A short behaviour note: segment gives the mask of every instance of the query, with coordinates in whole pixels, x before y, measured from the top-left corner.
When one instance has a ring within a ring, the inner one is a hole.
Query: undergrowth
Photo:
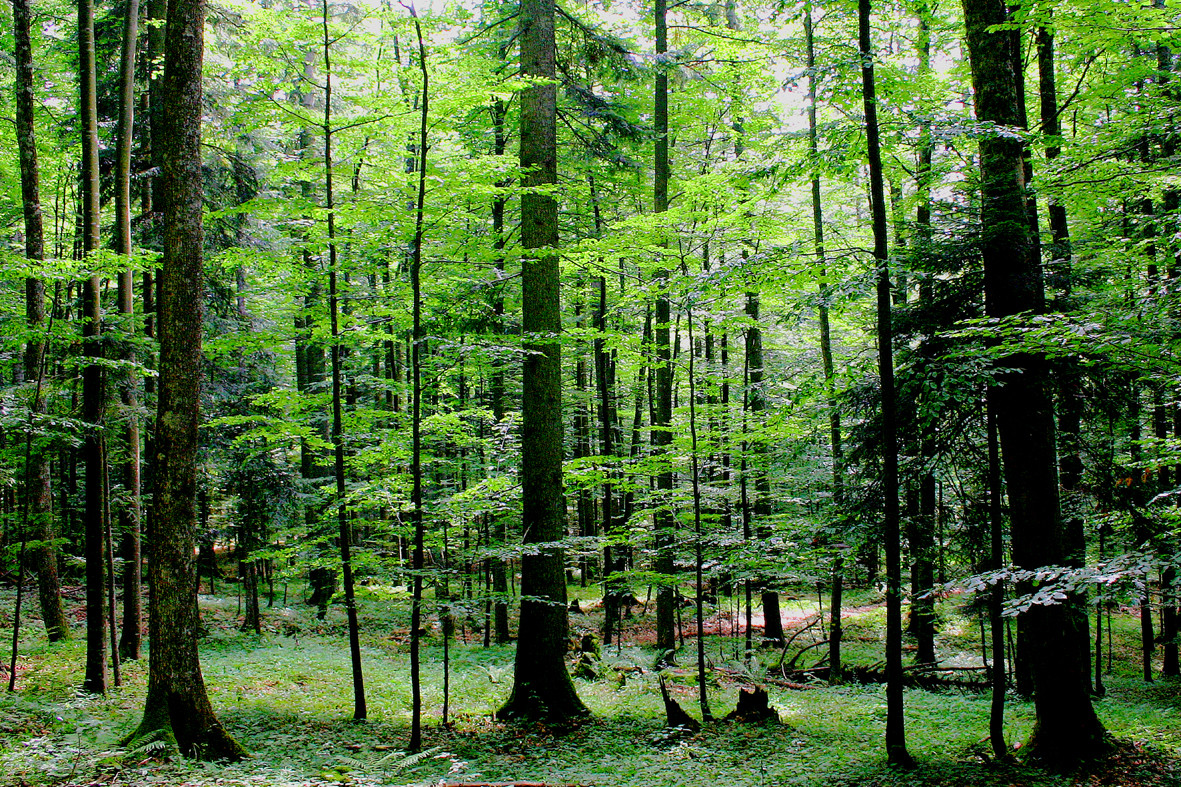
[[[513,646],[482,647],[482,635],[468,626],[469,644],[452,643],[449,716],[443,724],[442,646],[436,625],[424,650],[425,750],[414,755],[405,751],[411,717],[405,620],[399,607],[376,595],[362,600],[363,655],[369,710],[368,721],[352,722],[348,651],[342,633],[343,611],[334,607],[323,623],[304,607],[267,609],[267,631],[261,637],[237,632],[236,599],[202,596],[202,614],[208,633],[201,646],[205,679],[220,719],[253,756],[238,764],[192,762],[170,757],[166,746],[150,743],[128,752],[118,742],[138,724],[146,685],[147,658],[123,666],[123,685],[102,698],[79,694],[85,646],[81,638],[51,646],[43,641],[37,622],[23,628],[17,693],[0,695],[0,785],[45,785],[106,783],[178,785],[432,785],[448,782],[538,781],[618,787],[669,785],[724,787],[773,785],[986,786],[1179,785],[1174,758],[1181,753],[1181,700],[1174,680],[1145,685],[1135,673],[1137,621],[1116,617],[1115,646],[1107,696],[1095,702],[1102,720],[1121,743],[1116,756],[1100,769],[1060,777],[1018,764],[993,762],[987,738],[989,703],[988,693],[907,691],[907,743],[920,768],[902,773],[886,768],[882,751],[886,706],[882,685],[794,688],[766,685],[782,723],[760,726],[718,721],[692,736],[666,730],[651,648],[634,645],[605,648],[598,679],[575,682],[594,719],[569,731],[499,724],[491,718],[512,687]],[[759,651],[754,664],[745,662],[736,640],[710,636],[710,702],[717,717],[733,709],[738,692],[780,661],[778,651]],[[979,664],[979,628],[951,599],[942,603],[939,653],[946,664]],[[868,593],[847,620],[846,661],[869,664],[881,659],[882,615]],[[691,639],[680,665],[666,672],[673,693],[687,710],[698,712]],[[1006,730],[1015,747],[1032,729],[1032,706],[1014,697],[1008,702]],[[574,629],[594,630],[594,597],[580,593],[591,616],[571,615]],[[815,613],[815,600],[800,598],[793,614],[798,629]],[[628,622],[633,631],[647,625],[642,617]]]

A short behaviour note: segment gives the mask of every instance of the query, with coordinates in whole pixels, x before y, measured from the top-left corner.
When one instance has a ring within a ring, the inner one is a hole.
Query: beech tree
[[[160,117],[161,129],[163,252],[158,322],[160,375],[153,474],[154,528],[149,549],[149,577],[152,593],[149,609],[149,681],[143,719],[132,737],[138,741],[170,739],[184,755],[205,759],[240,759],[246,752],[222,727],[208,698],[197,649],[199,620],[196,602],[197,452],[200,421],[204,272],[201,150],[202,82],[205,7],[203,0],[169,0]]]
[[[1001,362],[1009,370],[999,377],[993,397],[1010,509],[1014,564],[1024,568],[1064,565],[1068,560],[1067,537],[1060,511],[1051,379],[1046,359],[1033,352],[1010,355]],[[1026,612],[1037,721],[1027,748],[1035,756],[1059,767],[1102,755],[1106,747],[1105,732],[1091,704],[1088,652],[1079,645],[1085,644],[1086,616],[1075,599],[1059,604],[1031,606]],[[1030,233],[1025,195],[1024,149],[1020,137],[997,130],[980,139],[981,231],[987,313],[994,318],[1035,315],[1045,311],[1042,271]],[[1003,129],[1020,126],[1017,99],[1021,62],[1002,26],[1009,20],[1002,0],[966,0],[963,4],[977,118]]]

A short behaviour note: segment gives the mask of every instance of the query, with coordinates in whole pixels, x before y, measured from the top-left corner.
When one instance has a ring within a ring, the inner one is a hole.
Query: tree
[[[159,310],[160,372],[153,481],[154,525],[149,551],[149,578],[152,592],[149,616],[149,681],[143,720],[132,737],[137,740],[170,739],[186,757],[239,760],[246,752],[219,723],[207,694],[197,649],[199,622],[195,600],[196,578],[195,546],[197,526],[197,452],[200,417],[204,276],[201,141],[204,0],[171,0],[168,4],[161,120],[162,159],[163,249]]]
[[[99,273],[91,273],[83,283],[82,312],[83,334],[88,362],[83,371],[83,421],[89,425],[84,436],[83,453],[86,471],[85,530],[87,657],[83,690],[101,695],[107,689],[107,624],[104,595],[106,587],[105,543],[107,516],[105,442],[101,431],[106,398],[102,338],[101,283]],[[89,264],[100,247],[100,187],[93,0],[79,0],[77,7],[82,161],[81,160],[82,252]]]
[[[656,288],[655,323],[656,364],[652,373],[655,384],[655,399],[652,409],[650,441],[654,455],[668,456],[673,441],[672,426],[674,368],[670,343],[671,324],[670,275],[665,259],[660,259],[653,280]],[[671,576],[675,573],[674,557],[675,521],[670,508],[674,479],[673,469],[669,466],[659,472],[655,485],[661,496],[655,501],[656,509],[653,516],[656,555],[655,566],[657,572],[670,577],[657,588],[657,615],[656,624],[657,646],[663,653],[660,659],[671,661],[675,652],[674,619],[675,594]],[[669,205],[668,189],[670,180],[668,99],[667,30],[667,0],[655,0],[655,49],[658,60],[654,91],[654,128],[653,209],[657,215],[667,213]],[[668,247],[668,239],[662,236],[659,246]]]
[[[900,525],[895,393],[892,344],[893,340],[887,231],[881,150],[877,117],[877,104],[870,22],[871,0],[859,0],[859,47],[861,60],[862,86],[870,181],[870,194],[874,243],[873,254],[877,268],[877,339],[881,402],[882,458],[881,495],[883,499],[883,537],[885,549],[887,582],[886,601],[887,630],[886,637],[887,704],[886,750],[889,763],[902,767],[913,767],[913,761],[906,748],[904,724],[901,625]]]
[[[520,11],[521,74],[532,82],[521,94],[520,161],[526,190],[521,199],[521,222],[524,359],[522,406],[522,489],[524,544],[535,546],[522,556],[520,621],[512,695],[496,715],[501,718],[540,718],[565,722],[589,714],[574,689],[564,663],[568,626],[562,549],[558,544],[565,532],[565,499],[562,486],[561,327],[558,243],[558,203],[546,187],[557,182],[555,51],[555,0],[523,0]]]
[[[1000,363],[1009,370],[999,378],[993,397],[1010,508],[1013,558],[1017,567],[1036,568],[1067,563],[1067,537],[1059,509],[1051,380],[1045,358],[1030,351],[1009,356]],[[1088,651],[1081,647],[1086,619],[1076,600],[1068,599],[1059,604],[1031,606],[1024,614],[1028,625],[1035,697],[1036,724],[1026,750],[1053,766],[1065,767],[1103,754],[1106,734],[1091,705]],[[1023,147],[1019,137],[997,129],[980,140],[981,232],[987,314],[993,319],[1041,313],[1045,307],[1041,267],[1030,233],[1025,195]],[[977,119],[1002,129],[1019,126],[1017,99],[1019,60],[1010,43],[1008,30],[995,31],[1008,20],[1002,0],[964,0],[963,5]]]
[[[25,256],[32,261],[44,260],[44,236],[35,130],[33,81],[34,69],[30,32],[31,10],[28,0],[13,0],[13,14],[16,68],[16,114],[25,238]],[[49,543],[53,538],[51,469],[48,455],[41,445],[30,445],[25,494],[31,529],[26,533],[30,539],[41,543],[30,550],[29,559],[37,574],[39,602],[48,640],[54,642],[69,637],[69,624],[63,609],[56,548]],[[47,362],[47,342],[41,334],[46,329],[45,284],[38,277],[28,277],[25,282],[26,322],[31,335],[26,343],[24,360],[26,380],[35,383],[36,391],[30,406],[35,418],[48,412],[41,385]]]
[[[120,522],[123,535],[123,615],[118,655],[124,658],[137,659],[140,654],[142,620],[141,599],[141,505],[140,438],[138,409],[137,376],[128,368],[120,382],[120,396],[125,418],[124,435],[126,444],[122,478],[125,497],[120,512]],[[132,251],[131,204],[131,166],[133,139],[135,95],[135,56],[138,33],[139,0],[126,2],[120,68],[119,118],[116,171],[116,250],[129,258]],[[127,266],[119,275],[119,312],[129,323],[134,315],[134,271],[129,259]],[[129,366],[135,361],[135,353],[126,347],[120,355]],[[132,331],[130,323],[124,330]]]

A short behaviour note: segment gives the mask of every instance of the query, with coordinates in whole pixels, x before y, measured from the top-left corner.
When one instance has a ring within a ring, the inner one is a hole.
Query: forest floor
[[[781,722],[758,726],[718,720],[694,735],[666,730],[651,648],[643,644],[651,628],[651,610],[639,606],[624,631],[625,644],[604,648],[597,678],[576,678],[577,688],[594,718],[569,730],[497,723],[491,717],[512,686],[512,645],[487,647],[472,621],[464,621],[452,645],[445,725],[442,629],[432,628],[424,656],[425,750],[416,756],[405,752],[410,720],[405,596],[399,590],[362,588],[361,610],[369,720],[354,723],[344,611],[335,605],[324,622],[296,600],[264,610],[264,634],[240,634],[237,598],[202,594],[200,609],[209,634],[201,643],[204,672],[214,706],[224,724],[253,755],[237,764],[193,762],[120,748],[119,741],[139,720],[146,686],[147,658],[123,665],[121,687],[100,698],[79,693],[85,648],[80,627],[70,642],[48,646],[35,619],[22,627],[16,693],[0,695],[0,785],[166,785],[221,786],[425,785],[532,782],[550,785],[753,787],[788,785],[839,787],[1031,787],[1181,785],[1181,681],[1174,679],[1145,684],[1137,678],[1137,622],[1128,614],[1114,617],[1115,655],[1105,698],[1095,700],[1100,716],[1118,742],[1113,756],[1076,774],[1052,775],[1024,764],[993,762],[988,741],[989,693],[969,690],[906,691],[908,748],[919,764],[915,771],[894,771],[884,763],[885,690],[881,685],[793,688],[765,683]],[[741,630],[719,615],[708,639],[710,705],[718,718],[734,708],[738,691],[781,660],[779,650],[759,651],[754,669],[740,660]],[[854,592],[846,619],[847,663],[871,664],[880,659],[883,611],[871,592]],[[942,602],[939,653],[944,664],[979,666],[979,627],[954,599]],[[665,673],[684,709],[699,716],[693,665],[692,610],[685,609],[682,665]],[[1006,710],[1007,733],[1017,753],[1032,724],[1033,704],[1011,697]],[[595,632],[601,622],[593,590],[571,587],[586,613],[571,614],[572,634]],[[816,601],[787,599],[783,619],[797,631],[815,619]],[[0,589],[0,636],[11,643],[12,588]],[[795,649],[823,636],[818,625],[798,637]]]

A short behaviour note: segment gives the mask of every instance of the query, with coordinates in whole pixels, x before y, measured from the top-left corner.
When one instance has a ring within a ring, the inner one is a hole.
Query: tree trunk
[[[675,569],[674,558],[675,522],[669,508],[674,479],[671,467],[662,467],[656,479],[656,509],[653,516],[655,539],[655,571],[667,577],[657,588],[656,647],[661,653],[660,659],[671,662],[676,648],[674,617],[675,590],[673,585]],[[670,303],[670,274],[661,261],[661,267],[654,276],[657,293],[655,325],[656,364],[654,370],[655,395],[650,443],[653,455],[667,465],[672,443],[673,371],[670,341],[671,308]],[[656,71],[654,97],[654,213],[661,214],[668,210],[668,190],[670,177],[668,127],[668,77],[665,63],[659,63]],[[667,52],[667,0],[655,0],[655,50],[658,59]],[[667,239],[662,239],[661,245],[667,245]]]
[[[522,488],[524,543],[537,545],[537,553],[522,556],[520,624],[511,697],[497,713],[498,718],[537,718],[560,721],[588,715],[564,666],[568,626],[562,550],[556,544],[565,534],[565,501],[562,485],[562,434],[559,270],[557,201],[549,194],[526,191],[521,197],[521,223],[524,360],[522,415]],[[555,54],[555,6],[553,0],[523,0],[519,14],[522,76],[542,78],[520,93],[521,109],[520,161],[526,188],[557,183]]]
[[[30,28],[32,14],[28,0],[13,0],[13,14],[16,68],[16,119],[25,237],[25,256],[32,261],[44,261],[44,235],[35,134],[33,81],[34,77]],[[48,641],[55,642],[69,637],[69,624],[63,609],[56,549],[48,544],[54,537],[50,459],[44,448],[33,444],[30,451],[25,492],[29,514],[28,538],[42,544],[29,550],[28,559],[37,576],[40,607]],[[26,380],[35,384],[44,377],[48,344],[42,333],[46,330],[45,286],[40,279],[29,277],[25,283],[26,319],[30,334],[26,344],[24,362]],[[39,388],[30,404],[34,421],[47,412],[46,401]]]
[[[159,305],[160,375],[153,498],[156,509],[148,569],[153,598],[149,610],[149,682],[143,720],[133,737],[140,740],[173,737],[183,755],[205,759],[241,759],[245,750],[225,732],[215,715],[204,684],[197,648],[199,621],[195,600],[196,574],[195,562],[197,463],[203,331],[203,253],[202,186],[200,146],[204,9],[202,0],[173,0],[169,2],[161,118],[164,245],[161,298]]]
[[[1053,411],[1045,359],[1029,354],[1015,354],[1002,362],[1013,371],[1001,377],[995,390],[996,415],[1011,512],[1013,563],[1025,569],[1064,564],[1069,558],[1059,507]],[[1105,732],[1091,705],[1088,651],[1077,647],[1085,618],[1076,598],[1062,604],[1032,607],[1024,616],[1028,622],[1035,698],[1036,724],[1026,751],[1056,767],[1066,767],[1105,752]],[[987,315],[993,318],[1045,311],[1041,269],[1029,231],[1021,140],[999,134],[981,139],[982,235]],[[989,33],[989,27],[1007,22],[1002,0],[963,0],[977,119],[1007,127],[1019,126],[1017,94],[1020,63],[1008,40],[1008,31]]]
[[[103,694],[107,687],[107,630],[104,612],[106,575],[103,545],[106,531],[106,503],[105,468],[102,424],[105,407],[105,377],[101,361],[103,356],[100,293],[100,277],[95,274],[87,277],[83,286],[82,311],[84,346],[88,361],[83,371],[82,419],[88,426],[84,434],[83,453],[86,474],[85,527],[87,652],[83,691]],[[78,32],[81,147],[82,252],[87,267],[100,247],[100,188],[93,0],[78,0]]]
[[[996,758],[1002,760],[1009,758],[1012,754],[1004,738],[1004,711],[1007,686],[1007,675],[1005,665],[1005,622],[1002,614],[1005,594],[1005,584],[998,580],[989,596],[989,614],[993,645],[991,672],[992,688],[989,729],[991,746]],[[991,570],[998,571],[1004,566],[1003,500],[1000,457],[994,404],[991,395],[987,395],[986,404],[988,466],[987,470],[990,538],[989,562]]]
[[[412,309],[411,399],[412,431],[412,478],[413,564],[411,630],[412,723],[409,749],[416,753],[421,747],[422,730],[421,645],[425,525],[424,519],[421,423],[422,417],[422,357],[425,341],[422,325],[421,271],[424,222],[429,106],[429,74],[422,31],[415,8],[412,4],[409,8],[418,38],[419,64],[422,77],[416,168],[418,173],[415,207],[415,232],[413,242],[411,265]]]
[[[758,292],[748,291],[746,295],[745,312],[750,322],[746,332],[746,351],[749,380],[749,409],[758,431],[767,408],[766,397],[763,390],[764,372],[764,359],[761,329],[759,323],[760,300]],[[757,455],[751,463],[753,467],[752,477],[755,493],[752,512],[755,518],[754,534],[756,538],[769,542],[772,533],[766,519],[772,514],[769,473],[766,467],[766,442],[760,437],[754,441],[753,453]],[[784,637],[778,591],[762,582],[761,601],[764,617],[764,643],[770,645],[782,644]]]
[[[333,178],[332,82],[331,41],[329,25],[330,17],[328,0],[322,0],[323,51],[325,88],[323,133],[324,137],[325,205],[327,212],[327,233],[329,264],[329,310],[332,341],[331,354],[332,400],[332,434],[338,534],[349,641],[354,701],[354,721],[368,718],[359,637],[359,626],[355,598],[351,552],[353,536],[350,517],[345,501],[347,492],[345,472],[342,406],[342,348],[339,321],[338,270],[338,255],[335,234],[335,199]],[[424,85],[422,113],[426,113],[426,90]]]
[[[509,590],[507,576],[509,561],[505,558],[498,556],[492,559],[492,588],[497,597],[494,606],[493,623],[498,644],[506,644],[511,641],[507,596]],[[498,278],[504,278],[504,261],[503,250],[506,244],[504,220],[507,198],[498,195],[492,205],[494,244],[497,253],[496,264]],[[492,373],[491,392],[494,419],[499,425],[506,415],[505,373],[503,360],[497,359]],[[494,152],[496,156],[505,156],[507,144],[507,135],[505,127],[507,108],[504,102],[498,98],[493,101],[492,111],[494,138]],[[507,543],[507,516],[502,512],[493,512],[493,537],[502,549]],[[503,317],[504,313],[503,290],[498,286],[495,291],[493,306],[496,329],[502,336],[505,332]],[[509,181],[500,181],[497,187],[508,188]],[[500,59],[504,60],[507,54],[502,47]]]
[[[887,576],[886,647],[887,695],[886,747],[888,762],[903,768],[913,767],[914,763],[906,748],[903,700],[900,546],[899,488],[896,426],[896,410],[892,348],[892,322],[888,257],[887,225],[870,26],[870,0],[859,0],[859,48],[861,53],[863,97],[869,166],[874,241],[874,257],[877,267],[877,324],[878,362],[881,387],[882,473],[881,486],[884,505],[883,530]]]
[[[829,308],[831,289],[827,276],[819,163],[816,102],[816,63],[811,0],[805,4],[804,15],[808,77],[808,126],[809,148],[814,168],[811,180],[811,193],[814,245],[819,285],[818,319],[820,332],[820,346],[829,424],[829,440],[832,468],[832,506],[837,517],[843,517],[842,507],[844,503],[844,474],[841,417],[835,389],[835,371],[833,357]],[[843,628],[842,621],[844,557],[842,547],[838,546],[833,563],[830,605],[829,646],[829,679],[837,683],[842,678],[842,652]]]
[[[122,476],[125,499],[120,509],[120,528],[122,532],[123,578],[123,613],[119,649],[120,657],[127,659],[138,659],[140,655],[142,619],[141,598],[141,509],[140,440],[138,414],[137,377],[128,367],[121,380],[120,396],[125,418],[124,431],[126,450]],[[132,250],[130,208],[131,156],[132,151],[135,96],[135,56],[138,33],[139,0],[130,0],[126,3],[120,70],[120,109],[115,179],[116,197],[116,229],[118,253],[129,257]],[[119,310],[130,332],[134,313],[134,272],[130,264],[119,274]],[[129,365],[135,361],[135,354],[125,342],[120,356]]]

